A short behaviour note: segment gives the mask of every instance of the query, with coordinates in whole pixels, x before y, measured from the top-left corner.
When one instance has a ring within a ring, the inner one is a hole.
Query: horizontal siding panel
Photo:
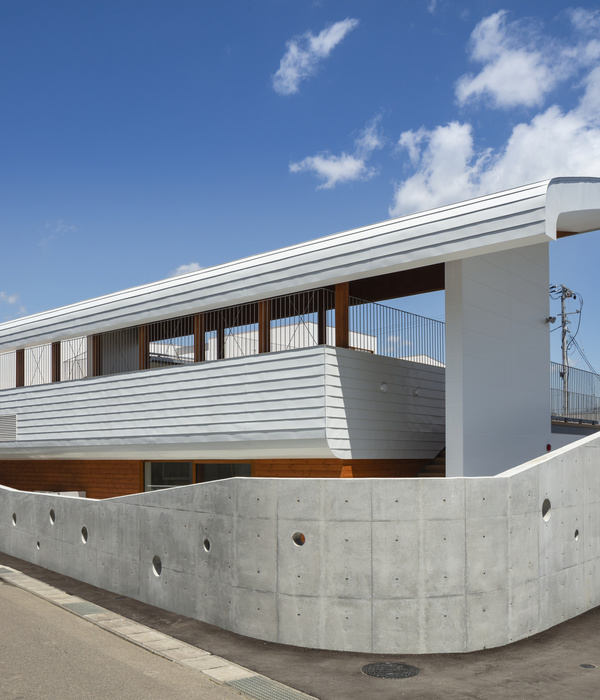
[[[327,394],[326,402],[328,443],[336,455],[343,458],[407,458],[411,457],[432,458],[442,449],[445,441],[445,370],[388,358],[339,349],[328,349],[326,356]],[[383,381],[388,391],[379,390]],[[418,397],[413,391],[418,388]]]
[[[268,451],[270,442],[306,443],[313,441],[325,446],[325,404],[324,349],[320,347],[302,351],[254,356],[246,363],[238,359],[169,370],[156,370],[9,391],[8,399],[0,392],[0,410],[17,400],[20,429],[18,444],[20,450],[60,447],[67,451],[69,447],[152,444],[183,444],[234,443],[261,444]],[[236,369],[246,366],[246,372],[238,374]]]

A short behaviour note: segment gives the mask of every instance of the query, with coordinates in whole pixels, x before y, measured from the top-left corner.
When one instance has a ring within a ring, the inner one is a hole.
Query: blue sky
[[[553,176],[568,175],[600,176],[600,15],[595,2],[461,0],[179,0],[172,2],[149,0],[25,0],[0,7],[0,125],[0,225],[4,254],[0,259],[0,319],[13,318],[159,279],[181,271],[215,264],[403,214]],[[596,280],[600,246],[599,234],[587,234],[552,246],[551,282],[566,284],[585,298],[579,342],[600,370],[600,315]],[[439,296],[413,302],[409,308],[438,318],[443,314],[443,299]]]

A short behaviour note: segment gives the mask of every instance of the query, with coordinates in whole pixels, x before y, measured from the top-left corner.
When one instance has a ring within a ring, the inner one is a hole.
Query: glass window
[[[144,472],[144,491],[150,491],[179,486],[186,485],[193,483],[193,466],[191,462],[146,462]]]

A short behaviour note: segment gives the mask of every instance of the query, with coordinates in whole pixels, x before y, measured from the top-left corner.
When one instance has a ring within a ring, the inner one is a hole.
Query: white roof
[[[340,282],[375,276],[556,239],[556,230],[582,232],[600,228],[600,178],[556,178],[451,205],[382,222],[164,280],[0,324],[0,351],[100,332],[328,285]]]

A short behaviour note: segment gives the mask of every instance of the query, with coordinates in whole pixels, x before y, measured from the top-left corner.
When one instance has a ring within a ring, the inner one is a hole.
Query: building
[[[559,178],[358,229],[0,324],[0,485],[1,513],[10,514],[0,526],[0,549],[82,579],[250,636],[306,646],[365,651],[463,651],[501,644],[527,636],[600,603],[600,499],[595,434],[571,445],[576,436],[551,432],[547,247],[563,237],[600,228],[600,179]],[[446,300],[445,355],[438,353],[439,326],[384,309],[379,302],[443,288]],[[447,479],[407,479],[418,475],[445,447]],[[83,492],[100,502],[25,491]],[[574,593],[566,602],[561,596],[567,583]],[[402,335],[412,323],[410,348]]]

